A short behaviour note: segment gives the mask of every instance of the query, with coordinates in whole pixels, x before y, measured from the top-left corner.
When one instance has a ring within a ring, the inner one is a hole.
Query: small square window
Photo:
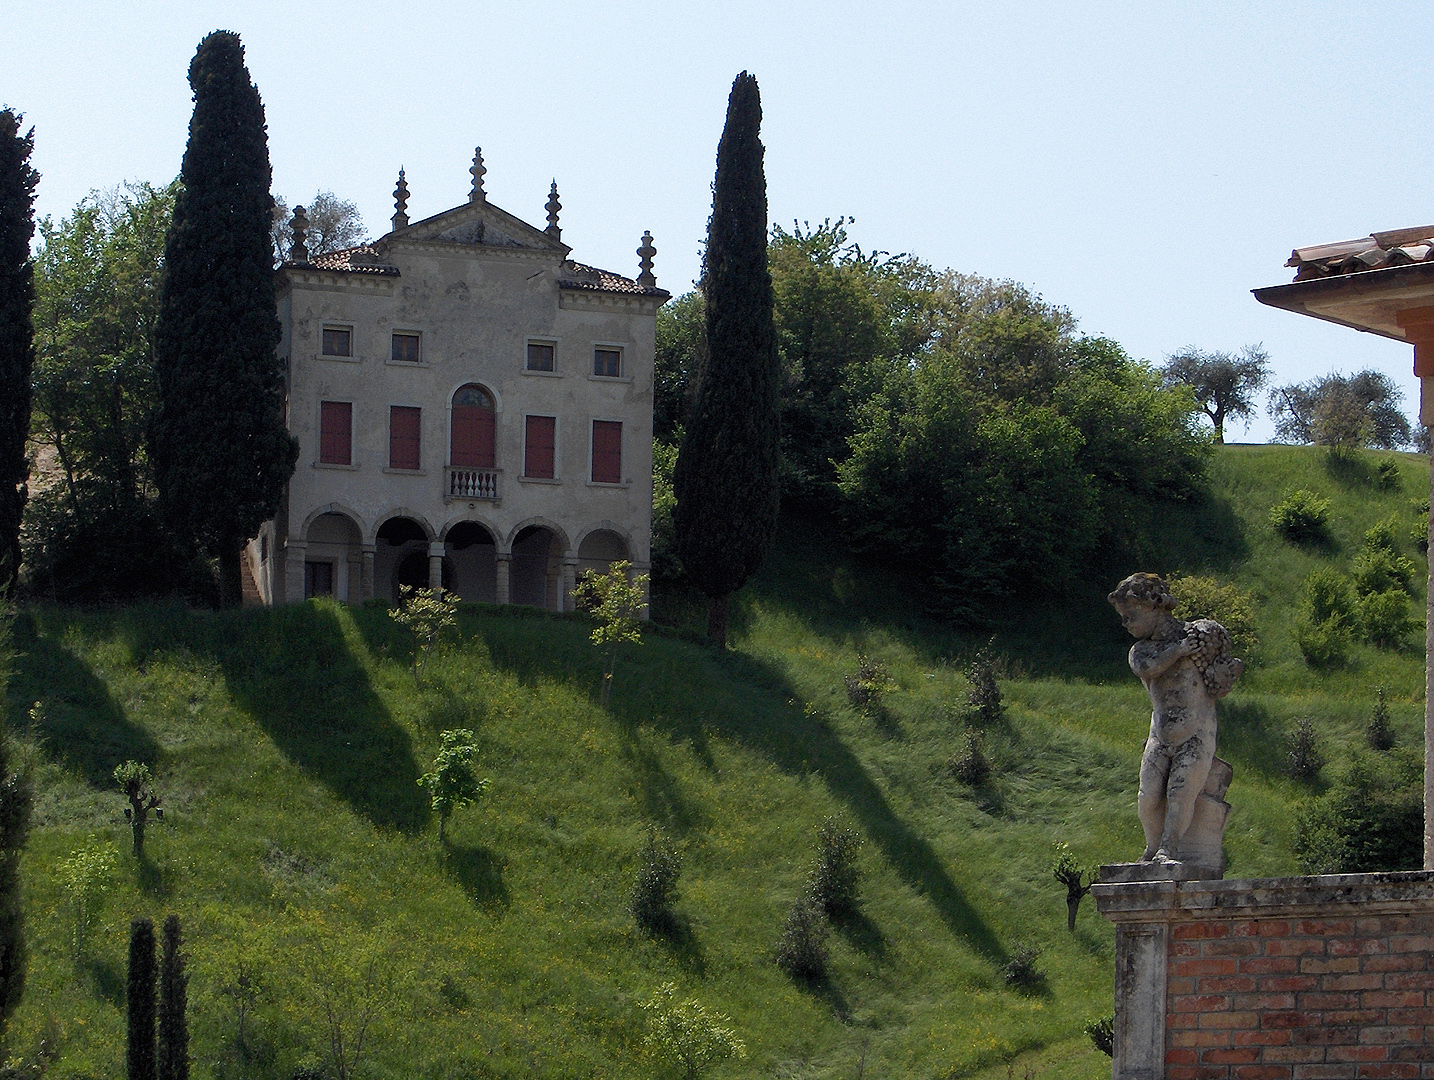
[[[622,355],[621,350],[609,348],[595,348],[594,356],[593,374],[597,376],[617,377],[621,376],[621,365]]]
[[[555,346],[550,343],[540,343],[530,342],[527,346],[527,370],[550,372],[554,371]]]
[[[352,357],[352,328],[325,326],[322,331],[322,355],[348,357]]]
[[[420,334],[411,332],[394,332],[392,335],[391,360],[397,362],[407,362],[418,363],[420,358]]]

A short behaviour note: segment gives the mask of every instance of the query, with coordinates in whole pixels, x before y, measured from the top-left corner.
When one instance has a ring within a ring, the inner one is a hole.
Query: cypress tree
[[[762,564],[775,532],[778,512],[779,376],[772,287],[767,260],[767,207],[760,126],[761,106],[756,78],[743,71],[734,81],[718,153],[713,205],[702,276],[709,357],[692,407],[673,477],[677,502],[674,519],[678,551],[686,573],[708,598],[708,634],[713,643],[725,645],[728,599]]]
[[[20,135],[21,115],[8,108],[0,112],[0,597],[10,594],[16,581],[20,562],[19,528],[26,500],[29,469],[26,446],[30,426],[31,380],[34,357],[33,336],[34,276],[30,245],[34,227],[33,204],[39,174],[28,164],[33,147],[33,129]]]
[[[177,916],[172,914],[164,920],[158,1019],[158,1080],[189,1080],[188,1038],[186,1013],[187,982],[180,924]]]
[[[283,413],[281,364],[275,352],[279,337],[270,234],[273,204],[264,109],[244,63],[242,46],[236,34],[216,31],[202,41],[188,71],[195,104],[174,213],[166,242],[166,263],[155,342],[158,407],[151,434],[151,448],[164,517],[177,536],[219,560],[222,603],[237,604],[241,595],[239,557],[244,544],[275,511],[297,455],[297,444],[287,433]]]
[[[135,918],[131,924],[127,994],[127,1080],[156,1080],[156,1001],[155,941],[152,921],[146,918]]]
[[[20,1001],[25,984],[26,956],[19,876],[20,857],[28,836],[33,798],[29,777],[24,770],[12,771],[4,742],[0,736],[0,1033]],[[0,666],[7,659],[0,654]],[[6,645],[0,640],[0,652]]]

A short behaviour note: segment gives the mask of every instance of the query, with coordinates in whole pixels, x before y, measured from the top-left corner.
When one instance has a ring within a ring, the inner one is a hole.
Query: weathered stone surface
[[[1169,881],[1174,882],[1219,879],[1223,872],[1219,866],[1180,861],[1142,862],[1107,864],[1100,866],[1098,881],[1103,884]]]
[[[1151,728],[1143,756],[1140,777],[1139,813],[1147,844],[1141,862],[1190,864],[1224,873],[1223,834],[1230,808],[1223,798],[1234,773],[1228,763],[1214,757],[1217,739],[1216,700],[1228,693],[1243,670],[1244,663],[1230,654],[1231,637],[1221,624],[1206,618],[1187,623],[1171,615],[1175,602],[1164,579],[1152,574],[1135,574],[1123,580],[1108,597],[1136,641],[1129,652],[1129,666],[1146,687],[1153,707]],[[1173,872],[1175,880],[1186,880],[1179,872]]]

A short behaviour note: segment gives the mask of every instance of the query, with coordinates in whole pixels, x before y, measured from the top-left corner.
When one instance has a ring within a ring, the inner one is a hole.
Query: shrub
[[[671,906],[678,898],[677,884],[682,864],[681,854],[662,830],[652,826],[648,831],[646,841],[640,853],[638,871],[631,894],[630,909],[639,927],[651,933],[660,933],[670,931],[677,923]]]
[[[1423,862],[1423,755],[1412,750],[1373,755],[1358,753],[1324,796],[1305,805],[1296,821],[1294,850],[1302,870],[1308,873],[1348,873],[1419,869]]]
[[[1388,491],[1398,490],[1401,485],[1401,477],[1398,463],[1392,460],[1387,459],[1380,462],[1376,468],[1376,484],[1380,489]]]
[[[1003,978],[1007,985],[1018,990],[1028,991],[1037,987],[1044,977],[1036,966],[1036,962],[1041,954],[1040,947],[1028,943],[1018,946],[1010,959],[1001,969]]]
[[[1285,539],[1298,544],[1308,544],[1322,542],[1328,539],[1327,528],[1330,503],[1328,499],[1324,499],[1305,489],[1300,489],[1290,493],[1272,508],[1269,519],[1272,526]]]
[[[1289,749],[1287,756],[1290,775],[1297,780],[1309,780],[1316,776],[1325,763],[1318,747],[1313,721],[1307,717],[1302,717],[1296,720],[1294,729],[1288,736]]]
[[[1320,567],[1311,573],[1302,587],[1302,599],[1303,613],[1311,624],[1317,625],[1332,622],[1348,627],[1353,624],[1356,600],[1350,579],[1332,567]]]
[[[1371,749],[1382,752],[1393,748],[1395,741],[1388,708],[1385,700],[1386,694],[1385,687],[1376,687],[1376,701],[1365,730],[1366,741]]]
[[[1088,1020],[1083,1029],[1097,1050],[1113,1058],[1113,1033],[1114,1014]]]
[[[1004,705],[997,678],[997,659],[988,644],[977,651],[967,672],[969,687],[966,697],[968,712],[971,717],[981,723],[992,723],[1000,719],[1004,712]]]
[[[958,752],[948,760],[948,767],[953,776],[962,783],[975,787],[981,785],[990,777],[991,765],[984,752],[983,739],[981,732],[969,729],[963,734]]]
[[[1410,532],[1410,538],[1421,553],[1428,555],[1429,509],[1428,501],[1415,504],[1416,518]]]
[[[878,659],[858,653],[858,668],[855,673],[842,677],[851,705],[865,712],[875,711],[880,705],[885,694],[895,686],[885,663]]]
[[[1365,551],[1384,550],[1398,554],[1399,546],[1397,539],[1397,519],[1392,516],[1377,523],[1364,533],[1363,546]]]
[[[1236,650],[1248,654],[1258,644],[1255,629],[1255,602],[1251,595],[1232,584],[1223,583],[1214,577],[1194,575],[1174,575],[1170,581],[1170,590],[1177,603],[1173,613],[1176,617],[1187,620],[1210,618],[1220,623],[1229,631]]]
[[[859,834],[836,817],[827,817],[818,830],[818,855],[808,888],[808,896],[830,917],[836,918],[856,910],[860,902],[858,892],[860,872],[855,860],[862,841]]]
[[[828,924],[824,911],[809,895],[802,895],[794,902],[790,910],[777,946],[776,962],[789,976],[815,981],[826,978],[828,956],[826,944]]]
[[[1295,631],[1296,641],[1302,655],[1309,666],[1318,669],[1340,668],[1346,662],[1349,642],[1349,632],[1343,625],[1333,622],[1315,624],[1301,620]]]
[[[642,1042],[650,1051],[680,1066],[687,1080],[694,1080],[707,1065],[728,1058],[745,1059],[746,1051],[744,1043],[729,1026],[730,1020],[725,1014],[710,1012],[695,999],[678,1002],[676,985],[668,982],[661,985],[650,998],[640,1004],[647,1018],[647,1029]]]
[[[1381,648],[1397,648],[1416,630],[1419,624],[1412,616],[1409,602],[1406,594],[1398,590],[1388,590],[1365,596],[1359,602],[1359,630],[1364,640]]]
[[[72,958],[77,965],[83,960],[89,931],[102,908],[108,892],[113,883],[117,860],[114,846],[94,839],[88,846],[74,852],[59,865],[56,876],[71,902]]]
[[[1413,580],[1416,568],[1411,560],[1388,548],[1368,546],[1354,559],[1352,566],[1353,581],[1357,592],[1362,596],[1394,591],[1410,596],[1414,595]]]
[[[438,812],[440,820],[439,838],[441,843],[446,841],[446,823],[453,812],[473,803],[486,791],[490,784],[489,779],[477,777],[472,768],[477,749],[474,733],[466,728],[441,731],[440,748],[435,757],[432,770],[418,778],[417,784],[430,792],[431,808]]]

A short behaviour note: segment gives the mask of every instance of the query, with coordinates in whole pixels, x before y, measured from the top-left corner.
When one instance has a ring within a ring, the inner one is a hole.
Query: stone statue
[[[1107,598],[1120,615],[1124,626],[1137,640],[1129,652],[1129,665],[1148,691],[1153,708],[1150,734],[1142,757],[1138,808],[1147,844],[1141,863],[1185,864],[1202,876],[1222,876],[1224,865],[1222,837],[1230,806],[1222,800],[1233,774],[1229,764],[1215,757],[1217,728],[1216,700],[1228,694],[1245,665],[1232,655],[1229,631],[1212,619],[1184,622],[1171,614],[1176,603],[1165,581],[1155,574],[1136,573],[1121,581]]]

